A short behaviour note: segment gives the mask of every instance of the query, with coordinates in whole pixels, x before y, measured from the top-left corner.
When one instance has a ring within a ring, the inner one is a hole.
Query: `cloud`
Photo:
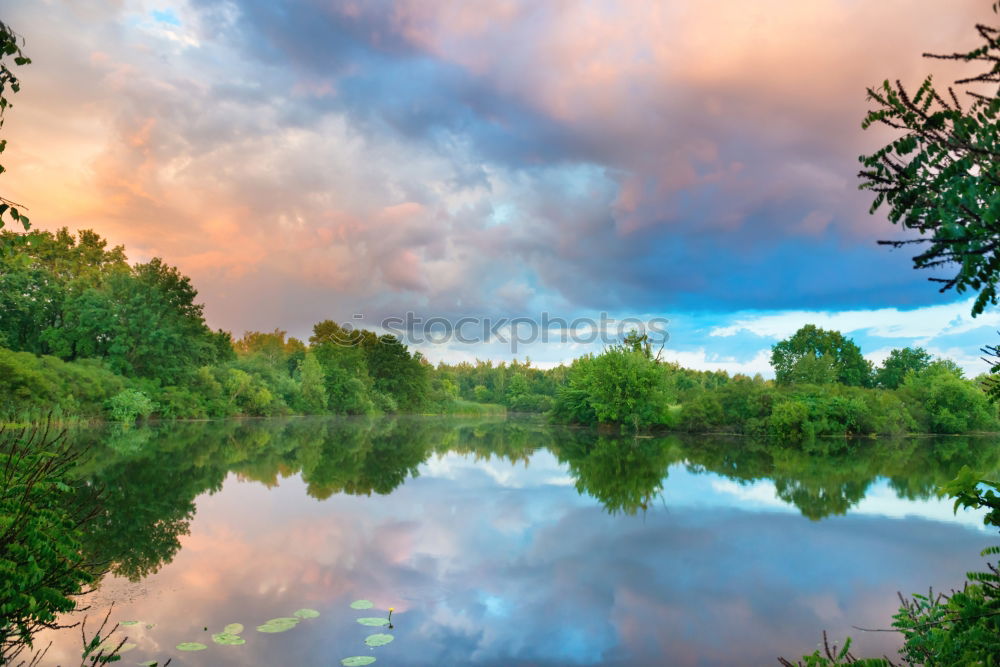
[[[656,5],[490,0],[471,8],[449,3],[202,0],[161,4],[131,0],[121,3],[25,4],[12,8],[8,21],[27,37],[32,63],[9,121],[9,194],[29,203],[38,226],[92,227],[128,248],[134,260],[159,255],[192,275],[214,325],[235,329],[306,328],[313,320],[360,311],[387,314],[415,308],[442,315],[492,311],[501,316],[538,305],[572,315],[594,309],[714,311],[737,308],[800,309],[818,304],[840,310],[926,305],[938,297],[909,266],[907,256],[875,248],[874,240],[895,231],[866,213],[867,195],[855,191],[856,156],[885,138],[860,132],[865,86],[891,75],[913,80],[942,65],[920,61],[918,53],[967,45],[982,2],[965,0],[943,12],[934,3],[894,0],[872,5],[823,1],[790,8],[783,2],[740,3],[733,0]]]
[[[902,338],[929,339],[939,336],[960,334],[986,326],[991,327],[1000,325],[1000,312],[989,311],[976,318],[971,317],[972,299],[950,303],[904,310],[896,308],[866,309],[839,311],[790,311],[737,317],[733,323],[712,328],[709,335],[719,337],[728,337],[744,331],[771,338],[783,338],[792,334],[805,323],[812,323],[822,328],[848,332],[863,331],[872,336],[884,338]]]

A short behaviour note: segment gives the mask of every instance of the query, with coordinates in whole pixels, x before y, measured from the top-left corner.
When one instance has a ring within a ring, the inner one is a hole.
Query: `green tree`
[[[425,367],[418,356],[410,354],[406,345],[393,335],[384,335],[378,338],[366,337],[362,345],[366,358],[367,366],[375,389],[391,396],[397,405],[404,410],[418,410],[424,402],[429,390],[428,377],[429,367]]]
[[[635,429],[656,424],[669,423],[669,407],[673,391],[668,375],[667,367],[646,355],[643,351],[620,345],[612,345],[599,355],[582,357],[574,361],[567,376],[567,385],[557,393],[553,410],[553,418],[562,421],[627,425]]]
[[[991,404],[986,393],[975,383],[961,378],[961,370],[937,360],[920,373],[909,373],[900,389],[900,393],[920,427],[927,432],[940,433],[961,433],[973,430],[984,430],[996,427],[996,407]]]
[[[880,367],[875,371],[875,380],[878,386],[890,389],[895,389],[902,385],[908,372],[912,371],[918,373],[930,366],[931,356],[927,351],[920,347],[908,348],[893,349]]]
[[[995,27],[976,25],[982,44],[972,51],[943,55],[925,54],[926,57],[984,64],[985,72],[957,80],[958,93],[950,86],[946,92],[938,91],[929,75],[913,93],[898,82],[884,81],[880,87],[868,89],[868,99],[876,105],[864,118],[863,128],[881,124],[902,135],[870,155],[862,156],[861,188],[875,192],[871,213],[886,203],[891,222],[918,233],[921,238],[879,242],[897,247],[915,243],[927,247],[913,258],[915,269],[959,266],[952,278],[929,278],[942,284],[941,292],[954,288],[959,294],[969,289],[978,292],[972,311],[976,316],[989,304],[997,304],[997,282],[1000,270],[1000,125],[996,120],[1000,109],[1000,96],[983,94],[982,84],[1000,85],[1000,31]]]
[[[629,333],[623,340],[623,345],[627,348],[643,354],[648,358],[653,358],[652,346],[647,333],[640,334],[637,330],[633,329]]]
[[[325,387],[328,398],[329,409],[333,412],[343,414],[369,414],[376,410],[371,398],[372,381],[369,375],[363,351],[356,347],[346,347],[330,342],[325,342],[318,345],[314,345],[312,349],[323,370]]]
[[[837,331],[828,331],[810,324],[802,327],[791,337],[772,346],[771,364],[775,371],[778,384],[812,383],[821,384],[835,381],[846,385],[867,387],[872,385],[872,364],[864,359],[857,345]]]
[[[205,324],[201,305],[194,302],[197,294],[189,279],[155,257],[150,263],[136,265],[131,273],[117,272],[111,275],[106,286],[90,293],[87,307],[92,308],[78,330],[79,343],[87,345],[107,358],[112,368],[123,375],[155,378],[168,383],[177,381],[182,373],[212,360],[215,347],[212,341],[212,333]]]
[[[298,367],[301,390],[301,400],[303,409],[308,413],[321,413],[326,411],[328,400],[324,383],[323,370],[314,353],[306,352]]]
[[[67,360],[89,355],[77,353],[72,335],[63,329],[76,327],[77,310],[85,309],[83,305],[71,305],[88,289],[101,287],[112,274],[129,270],[123,247],[108,248],[105,240],[92,231],[84,230],[74,235],[64,228],[54,233],[42,231],[19,234],[0,230],[0,244],[8,251],[0,255],[0,332],[9,348],[41,354],[54,354]]]

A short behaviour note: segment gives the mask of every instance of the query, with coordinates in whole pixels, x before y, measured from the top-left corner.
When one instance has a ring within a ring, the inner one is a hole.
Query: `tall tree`
[[[113,273],[129,270],[122,245],[108,249],[107,242],[93,231],[84,230],[74,235],[64,228],[55,232],[37,231],[21,234],[0,230],[0,245],[10,251],[0,255],[0,338],[8,348],[41,354],[56,354],[64,358],[75,358],[73,351],[60,348],[51,331],[67,325],[67,304],[88,289],[102,286]]]
[[[919,373],[928,367],[931,362],[931,355],[921,347],[908,348],[893,349],[880,367],[876,370],[875,379],[878,386],[890,389],[897,389],[902,385],[909,372]]]
[[[306,352],[298,365],[299,378],[301,389],[301,401],[304,411],[311,414],[316,414],[325,412],[328,406],[328,399],[325,386],[325,380],[322,367],[313,352]]]
[[[369,372],[374,382],[375,389],[392,396],[400,408],[407,410],[417,410],[425,400],[429,390],[428,369],[420,361],[419,357],[410,354],[406,345],[393,335],[384,335],[372,341],[369,337],[361,348],[365,350]]]
[[[846,385],[867,387],[872,385],[872,364],[864,359],[857,345],[837,331],[825,330],[810,324],[801,328],[791,337],[772,346],[771,364],[775,371],[778,384],[812,383],[821,384],[835,381]]]

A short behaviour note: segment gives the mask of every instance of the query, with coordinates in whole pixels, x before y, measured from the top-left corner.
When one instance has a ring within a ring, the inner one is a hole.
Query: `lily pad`
[[[389,625],[389,619],[387,618],[364,617],[356,619],[358,623],[367,626],[376,627],[380,627]]]
[[[371,647],[377,647],[385,645],[393,641],[394,639],[393,635],[381,633],[368,636],[365,640],[365,644]]]
[[[352,609],[360,610],[372,608],[374,606],[372,602],[368,600],[364,599],[353,601],[350,605]]]
[[[295,616],[303,619],[314,618],[318,617],[320,614],[319,612],[313,609],[308,608],[304,608],[296,611],[292,614]]]
[[[297,617],[281,617],[279,618],[271,619],[264,624],[257,626],[257,631],[267,633],[277,633],[284,632],[294,627],[301,620]]]
[[[130,620],[126,621],[122,621],[118,624],[121,626],[131,626],[136,625],[140,622],[139,621],[133,620]]]
[[[376,658],[372,656],[355,656],[347,658],[341,660],[341,664],[347,667],[358,667],[371,664],[375,662]]]
[[[290,617],[281,617],[270,619],[265,624],[277,625],[284,624],[289,624],[296,625],[300,620],[298,617],[292,616]]]
[[[176,649],[180,651],[199,651],[204,650],[208,647],[206,645],[198,642],[184,642],[176,645]]]
[[[151,629],[156,625],[154,624],[146,624],[145,627],[147,629]]]
[[[158,661],[154,660],[149,660],[144,662],[136,663],[141,667],[157,667],[158,665]]]
[[[237,635],[241,633],[244,629],[243,624],[239,623],[230,623],[225,626],[223,632],[227,634]]]
[[[212,634],[212,640],[216,643],[222,645],[242,645],[246,643],[244,639],[236,634],[225,632],[221,633]]]

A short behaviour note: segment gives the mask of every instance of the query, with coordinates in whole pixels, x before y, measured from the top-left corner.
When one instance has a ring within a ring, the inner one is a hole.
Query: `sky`
[[[972,320],[967,295],[940,294],[903,252],[878,247],[875,240],[901,237],[882,211],[869,215],[870,195],[857,189],[858,155],[878,149],[891,136],[878,129],[862,131],[866,87],[897,77],[914,88],[929,71],[948,82],[970,70],[919,56],[975,47],[974,23],[994,20],[987,0],[811,0],[614,2],[506,0],[431,2],[416,0],[101,0],[0,1],[3,20],[24,37],[32,64],[19,70],[23,85],[5,124],[3,195],[27,205],[34,225],[44,229],[95,229],[140,262],[158,255],[193,278],[211,326],[234,331],[282,329],[302,338],[324,318],[374,328],[388,316],[511,318],[662,318],[670,321],[662,356],[692,367],[769,374],[769,346],[808,322],[847,332],[876,363],[894,347],[918,345],[959,362],[971,375],[987,369],[978,348],[995,343],[1000,316],[992,311]],[[415,344],[431,361],[524,357],[549,366],[599,348],[599,343],[465,343]]]

